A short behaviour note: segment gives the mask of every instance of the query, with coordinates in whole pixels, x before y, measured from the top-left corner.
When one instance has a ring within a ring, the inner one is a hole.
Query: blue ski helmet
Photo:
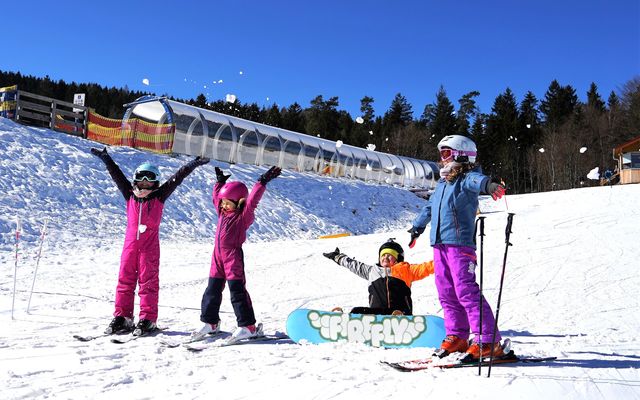
[[[137,167],[134,173],[133,178],[134,182],[145,180],[152,182],[158,182],[160,178],[160,173],[159,168],[149,162],[145,162]]]

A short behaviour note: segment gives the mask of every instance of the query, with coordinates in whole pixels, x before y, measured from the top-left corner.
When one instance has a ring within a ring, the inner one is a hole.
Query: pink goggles
[[[455,150],[447,148],[444,148],[440,150],[440,156],[442,161],[446,161],[452,159],[457,160],[459,156],[460,157],[462,156],[466,157],[471,156],[476,156],[476,152],[468,151],[463,151]]]

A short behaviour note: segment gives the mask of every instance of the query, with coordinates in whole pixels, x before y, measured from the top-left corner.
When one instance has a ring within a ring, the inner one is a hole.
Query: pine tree
[[[460,105],[457,114],[457,134],[465,136],[469,136],[470,132],[470,120],[474,120],[479,112],[479,110],[474,99],[474,97],[480,96],[480,92],[476,91],[472,91],[462,96],[463,97],[457,101]]]
[[[205,108],[206,108],[207,104],[207,99],[205,95],[201,93],[196,98],[194,104],[196,107]]]
[[[457,126],[456,117],[454,111],[454,106],[448,98],[446,92],[441,85],[436,95],[436,100],[435,104],[425,107],[425,112],[423,113],[422,120],[426,122],[431,134],[430,138],[437,144],[444,136],[457,132]]]
[[[401,127],[405,127],[413,121],[413,116],[412,107],[408,102],[406,98],[399,93],[397,93],[392,101],[388,111],[384,114],[383,121],[385,128],[389,131]]]
[[[285,129],[301,133],[305,133],[305,121],[302,107],[297,103],[295,102],[286,109],[287,110],[282,112],[282,127]]]
[[[508,87],[505,92],[497,97],[492,108],[492,112],[488,118],[485,133],[482,140],[478,143],[478,149],[481,156],[483,168],[485,172],[497,177],[501,177],[508,181],[514,188],[519,186],[519,164],[520,158],[517,149],[518,115],[517,103],[512,91]]]
[[[575,89],[568,85],[563,87],[555,79],[550,85],[541,103],[540,110],[545,117],[545,122],[548,128],[553,131],[559,129],[562,125],[573,117],[578,101]]]
[[[332,140],[338,140],[338,123],[339,115],[337,108],[339,104],[338,97],[332,97],[326,102],[321,94],[310,102],[311,106],[305,110],[305,132],[314,136],[320,135],[320,137]]]
[[[538,101],[535,95],[529,90],[525,95],[523,100],[520,105],[518,118],[519,122],[518,131],[518,137],[522,145],[526,146],[528,148],[540,144],[540,121],[538,107]]]
[[[267,126],[268,125],[275,127],[282,127],[282,117],[280,113],[279,107],[274,103],[271,107],[266,110],[264,122]]]
[[[538,179],[536,168],[536,161],[538,154],[538,149],[541,143],[541,131],[538,107],[538,101],[535,95],[529,90],[525,95],[523,100],[520,104],[518,116],[518,136],[520,149],[519,150],[523,157],[523,172],[524,178],[522,184],[517,190],[520,192],[531,192],[536,188]]]
[[[622,136],[623,141],[627,141],[638,136],[640,129],[640,75],[631,79],[622,86],[621,93],[621,104],[623,105],[624,115],[624,122]]]
[[[597,85],[592,82],[589,90],[587,93],[587,106],[591,108],[596,111],[603,112],[605,111],[605,104],[597,90]]]
[[[367,144],[371,142],[370,137],[370,131],[373,131],[373,127],[375,119],[375,114],[373,106],[374,100],[372,97],[366,96],[360,100],[360,116],[364,122],[360,123],[356,123],[353,127],[353,130],[349,144],[359,147],[366,147]]]

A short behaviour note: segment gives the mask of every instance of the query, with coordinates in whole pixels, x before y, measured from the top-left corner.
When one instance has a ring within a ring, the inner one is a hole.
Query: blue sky
[[[327,0],[314,2],[294,1],[214,1],[206,2],[109,1],[82,2],[61,0],[54,2],[20,1],[20,13],[2,17],[3,35],[0,70],[79,82],[93,82],[191,99],[204,92],[212,100],[223,99],[227,93],[235,94],[241,102],[287,106],[297,101],[305,108],[316,95],[338,96],[340,107],[356,118],[362,96],[373,96],[377,115],[384,114],[396,93],[402,93],[412,105],[416,119],[427,104],[433,103],[440,84],[457,107],[457,100],[468,91],[479,90],[478,104],[483,112],[490,112],[495,97],[510,87],[519,102],[528,89],[541,99],[553,79],[575,88],[582,101],[591,82],[596,83],[603,98],[640,73],[640,0],[438,1]],[[141,82],[147,77],[149,87]]]

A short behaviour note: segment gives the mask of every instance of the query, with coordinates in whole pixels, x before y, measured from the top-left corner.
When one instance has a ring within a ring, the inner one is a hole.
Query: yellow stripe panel
[[[341,233],[328,235],[320,236],[319,239],[326,239],[344,237],[351,236],[351,234],[347,232],[343,233]]]

